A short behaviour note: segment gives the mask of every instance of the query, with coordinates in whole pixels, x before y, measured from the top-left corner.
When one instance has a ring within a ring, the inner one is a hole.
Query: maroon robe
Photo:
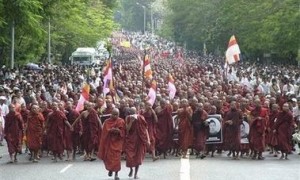
[[[277,111],[275,112],[273,111],[270,113],[269,120],[267,123],[266,140],[266,144],[270,145],[270,146],[274,147],[276,146],[278,142],[277,143],[277,138],[273,132],[272,130],[274,129],[275,120],[277,119],[279,112]]]
[[[264,108],[255,108],[255,109],[251,111],[251,115],[253,118],[253,119],[250,125],[250,131],[249,135],[250,139],[250,145],[253,150],[259,152],[263,152],[265,148],[265,137],[266,123],[268,120],[268,114],[266,109]]]
[[[39,150],[40,149],[42,144],[43,130],[44,122],[45,120],[42,114],[40,113],[36,114],[32,113],[30,113],[28,117],[27,126],[27,130],[26,134],[27,140],[27,145],[30,150],[35,151]]]
[[[240,125],[242,124],[242,114],[239,110],[235,109],[231,109],[226,115],[224,119],[224,127],[223,125],[224,131],[224,142],[223,144],[224,150],[237,151],[241,150],[240,149],[241,139]],[[225,123],[229,120],[232,120],[233,124],[230,124],[232,125]]]
[[[9,112],[5,117],[5,125],[4,132],[7,143],[9,154],[11,154],[15,153],[19,151],[19,143],[20,143],[19,139],[20,135],[23,131],[23,122],[21,114],[17,112]]]
[[[173,139],[173,126],[172,111],[172,107],[168,105],[168,106],[165,107],[161,112],[157,113],[158,122],[156,128],[156,139],[157,141],[156,146],[157,150],[162,151],[160,152],[165,152],[171,148],[172,147]]]
[[[149,111],[142,112],[143,117],[144,117],[147,124],[149,136],[151,145],[150,146],[150,151],[154,151],[155,149],[155,140],[156,132],[155,127],[156,123],[154,117],[154,115],[152,111],[153,110]]]
[[[138,115],[138,118],[133,122],[129,132],[126,133],[125,143],[126,161],[126,166],[129,167],[135,167],[142,164],[143,159],[144,159],[147,146],[147,140],[148,142],[147,135],[147,123],[144,118],[143,116]],[[128,116],[126,119],[126,124],[129,124],[131,120]]]
[[[93,109],[88,113],[87,117],[82,119],[83,132],[82,135],[82,143],[84,150],[88,153],[90,153],[98,146],[99,136],[100,127],[98,115],[96,110]]]
[[[77,122],[74,127],[74,129],[72,132],[69,127],[65,125],[65,137],[64,135],[65,141],[65,149],[69,151],[74,150],[79,146],[80,142],[80,132],[82,132],[82,126],[81,121],[77,121]],[[76,110],[69,110],[66,115],[69,123],[72,125],[74,122],[80,115]]]
[[[194,141],[193,147],[199,152],[205,150],[205,146],[208,134],[209,134],[209,126],[204,124],[206,119],[208,118],[208,115],[206,111],[204,110],[198,110],[194,111],[192,118],[193,129]]]
[[[281,152],[287,153],[291,152],[292,148],[291,141],[292,143],[292,129],[294,124],[293,117],[292,113],[283,111],[278,114],[278,116],[277,120],[274,125],[274,130],[276,130],[275,136],[277,136],[278,144],[276,147],[277,149],[283,151]]]
[[[188,117],[193,113],[191,108],[187,108],[186,110],[182,109],[179,109],[178,112],[179,121],[178,125],[179,139],[179,145],[181,150],[186,151],[187,151],[190,146],[191,144],[192,146],[193,136],[193,129],[190,118]]]
[[[63,112],[59,110],[53,112],[48,116],[48,120],[47,124],[48,128],[47,134],[49,139],[48,143],[48,148],[55,154],[62,154],[64,151],[64,133],[65,121],[67,121],[67,119],[64,112]]]
[[[124,140],[125,134],[125,122],[123,119],[119,118],[115,120],[110,118],[104,122],[101,136],[100,141],[99,150],[97,156],[104,161],[105,167],[108,171],[113,171],[115,172],[120,171],[121,167],[121,155],[123,147]],[[112,131],[112,128],[116,128],[119,130],[115,131]]]

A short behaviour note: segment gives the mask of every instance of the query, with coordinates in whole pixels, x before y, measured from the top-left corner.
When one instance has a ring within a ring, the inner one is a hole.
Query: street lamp
[[[145,6],[142,5],[137,2],[136,4],[142,7],[144,11],[144,33],[145,35],[146,21],[146,10]]]

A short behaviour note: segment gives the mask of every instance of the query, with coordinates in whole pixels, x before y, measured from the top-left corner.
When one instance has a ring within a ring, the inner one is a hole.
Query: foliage
[[[244,0],[199,0],[195,1],[177,0],[167,0],[167,5],[168,11],[164,21],[162,31],[160,32],[163,36],[172,37],[175,41],[183,43],[187,42],[189,48],[193,49],[202,50],[203,43],[206,43],[209,52],[213,52],[219,48],[223,52],[226,50],[228,41],[231,35],[235,35],[238,40],[242,53],[255,57],[261,56],[265,53],[273,53],[280,57],[296,57],[300,43],[300,20],[299,0],[267,0],[263,1],[255,0],[250,1]]]
[[[113,9],[116,5],[116,0],[111,1],[105,0],[24,0],[0,0],[0,64],[8,64],[10,59],[11,45],[11,30],[14,23],[15,30],[15,59],[18,65],[28,62],[41,61],[45,61],[47,56],[48,36],[48,25],[50,20],[51,34],[51,52],[53,57],[59,60],[67,60],[70,55],[77,47],[88,46],[95,46],[97,41],[110,35],[112,30],[116,27],[113,21]]]

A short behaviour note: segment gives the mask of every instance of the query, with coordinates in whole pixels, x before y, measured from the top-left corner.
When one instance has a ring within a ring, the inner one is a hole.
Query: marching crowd
[[[121,157],[126,158],[126,166],[130,168],[129,176],[137,177],[137,172],[147,152],[151,154],[153,161],[172,155],[187,158],[188,153],[202,159],[210,153],[214,157],[214,152],[221,153],[226,151],[235,161],[241,157],[263,160],[263,152],[269,150],[276,158],[279,154],[281,159],[288,159],[288,155],[295,150],[296,145],[291,138],[299,126],[300,114],[300,73],[297,67],[272,65],[266,66],[241,62],[227,68],[223,68],[224,58],[210,56],[206,57],[183,54],[176,45],[159,38],[128,33],[127,34],[117,33],[112,40],[116,53],[113,57],[113,87],[107,95],[103,97],[103,75],[100,69],[87,67],[69,66],[57,66],[43,65],[43,71],[21,68],[10,70],[3,67],[0,71],[0,124],[0,146],[6,140],[11,163],[17,162],[17,154],[22,153],[22,146],[29,150],[31,162],[37,162],[45,155],[52,155],[55,162],[65,156],[68,161],[75,159],[77,154],[84,154],[84,161],[96,161],[96,155],[103,160],[110,177],[114,171],[116,180],[121,167]],[[206,121],[209,115],[221,114],[222,142],[217,144],[206,144],[209,135],[210,124]],[[153,80],[143,78],[143,65],[141,60],[144,52],[139,49],[143,46],[149,46],[152,58],[151,65]],[[90,84],[89,100],[84,103],[84,110],[79,112],[75,110],[80,96],[82,85],[86,82]],[[156,82],[156,99],[153,105],[148,102],[147,94],[154,78]],[[244,120],[250,125],[247,143],[241,143],[241,128]],[[171,74],[177,91],[174,98],[170,98],[168,84]],[[132,47],[126,48],[118,46],[120,39],[126,39],[132,43]],[[177,115],[176,121],[172,118]]]

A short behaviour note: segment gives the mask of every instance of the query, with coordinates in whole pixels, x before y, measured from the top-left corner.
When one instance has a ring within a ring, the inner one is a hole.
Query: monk
[[[97,112],[94,108],[94,104],[90,102],[85,102],[87,110],[83,111],[77,119],[73,122],[72,126],[75,127],[76,123],[80,120],[82,121],[82,129],[83,127],[82,134],[82,142],[83,148],[86,154],[84,160],[85,161],[93,161],[97,159],[93,157],[94,153],[95,150],[98,145],[99,137],[99,131],[101,131],[102,125]]]
[[[188,101],[187,99],[183,99],[182,101],[181,99],[181,107],[183,107],[179,109],[177,113],[178,113],[179,121],[178,127],[179,135],[179,145],[182,152],[182,156],[183,158],[187,158],[187,152],[189,147],[192,143],[193,137],[193,130],[191,122],[191,120],[193,112],[191,108],[189,106]]]
[[[30,161],[31,159],[34,163],[38,162],[39,158],[38,157],[38,153],[42,145],[42,141],[44,126],[44,122],[45,120],[42,114],[42,113],[39,112],[39,108],[37,105],[33,105],[31,108],[30,113],[27,120],[26,129],[27,145],[31,153],[31,156]]]
[[[277,138],[276,134],[271,131],[274,130],[274,125],[277,120],[279,112],[279,105],[277,104],[272,104],[271,110],[269,118],[269,121],[267,123],[266,140],[266,144],[270,147],[271,151],[270,154],[273,154],[274,152],[274,157],[276,157],[278,156],[278,152],[276,148],[276,147],[278,144]]]
[[[9,112],[5,117],[5,129],[4,127],[5,138],[7,142],[8,150],[10,156],[10,160],[9,163],[17,162],[17,155],[19,147],[19,142],[20,144],[19,137],[20,135],[23,131],[23,122],[22,117],[20,113],[16,112],[15,107],[15,105],[11,104],[9,106]]]
[[[21,109],[20,113],[22,117],[23,121],[23,125],[24,129],[26,129],[25,125],[26,125],[28,117],[28,116],[30,112],[27,108],[25,104],[23,104],[21,105]],[[19,147],[18,149],[20,154],[22,154],[23,136],[24,137],[25,135],[23,131],[20,134],[19,138],[20,144],[19,142]],[[28,151],[27,146],[25,143],[26,148],[25,153]]]
[[[156,108],[156,111],[158,119],[156,130],[156,135],[157,143],[156,147],[158,151],[164,155],[164,158],[166,158],[167,151],[172,147],[173,139],[173,128],[172,107],[166,100],[162,99],[160,102],[160,106]]]
[[[281,151],[282,154],[280,159],[284,159],[288,160],[288,154],[291,152],[292,148],[291,144],[292,140],[292,133],[293,128],[297,128],[294,125],[293,115],[289,109],[289,105],[288,103],[284,103],[282,108],[282,112],[279,112],[277,117],[277,121],[274,123],[273,132],[277,137],[278,141],[277,149]]]
[[[156,124],[158,121],[155,111],[152,108],[152,107],[151,103],[147,102],[145,104],[145,110],[141,113],[142,115],[145,119],[147,124],[149,136],[151,144],[149,149],[152,155],[153,162],[159,159],[160,158],[155,155],[155,143],[156,145],[155,136],[156,132],[155,130]]]
[[[130,177],[132,177],[133,171],[133,167],[135,167],[134,178],[134,179],[138,179],[137,173],[138,173],[139,166],[141,165],[144,158],[147,147],[151,146],[151,142],[150,137],[148,133],[147,123],[144,118],[143,116],[139,115],[136,114],[136,109],[134,108],[130,108],[130,115],[126,117],[126,135],[125,142],[126,162],[126,166],[130,168],[129,178]],[[150,106],[151,108],[151,103]]]
[[[115,172],[115,176],[114,178],[115,180],[119,180],[118,173],[121,169],[121,154],[122,152],[125,135],[125,122],[123,119],[119,118],[119,110],[115,108],[111,113],[111,117],[104,122],[101,136],[99,149],[98,154],[97,154],[99,158],[103,160],[105,165],[105,168],[109,171],[108,176],[112,176],[112,173]]]
[[[73,129],[73,131],[69,131],[71,130],[66,126],[65,127],[65,148],[67,151],[67,161],[71,160],[70,157],[70,153],[73,152],[73,160],[75,160],[76,151],[79,146],[80,142],[80,136],[82,133],[82,125],[81,121],[78,121],[78,123],[76,123]],[[73,103],[72,101],[68,101],[66,104],[66,115],[69,123],[72,124],[73,124],[75,120],[79,117],[80,114],[74,109],[73,108]]]
[[[62,155],[64,151],[64,125],[66,124],[72,132],[73,130],[73,128],[68,121],[66,116],[65,113],[60,110],[58,105],[59,104],[54,102],[52,105],[53,112],[48,115],[47,122],[47,132],[49,139],[49,150],[53,152],[54,158],[53,157],[54,162],[57,162],[57,157],[62,160]]]
[[[240,126],[242,123],[242,114],[237,108],[236,101],[232,101],[230,104],[230,109],[228,113],[226,115],[224,119],[224,149],[229,151],[232,152],[234,161],[239,159],[238,155],[240,150],[240,144],[241,140],[240,133]]]
[[[200,158],[202,159],[206,157],[204,154],[205,150],[205,145],[208,133],[209,133],[209,125],[206,121],[207,117],[208,119],[208,115],[206,112],[203,108],[203,104],[201,103],[196,103],[195,107],[196,106],[192,116],[192,121],[194,136],[194,147],[197,152],[197,154],[196,158]]]
[[[258,158],[258,160],[264,160],[264,156],[263,158],[262,153],[264,151],[265,147],[265,137],[266,123],[268,120],[268,111],[264,108],[261,107],[261,103],[260,99],[255,99],[254,104],[255,104],[255,108],[251,111],[250,116],[250,135],[249,133],[250,139],[251,147],[253,151],[253,155],[252,159],[254,159]]]

